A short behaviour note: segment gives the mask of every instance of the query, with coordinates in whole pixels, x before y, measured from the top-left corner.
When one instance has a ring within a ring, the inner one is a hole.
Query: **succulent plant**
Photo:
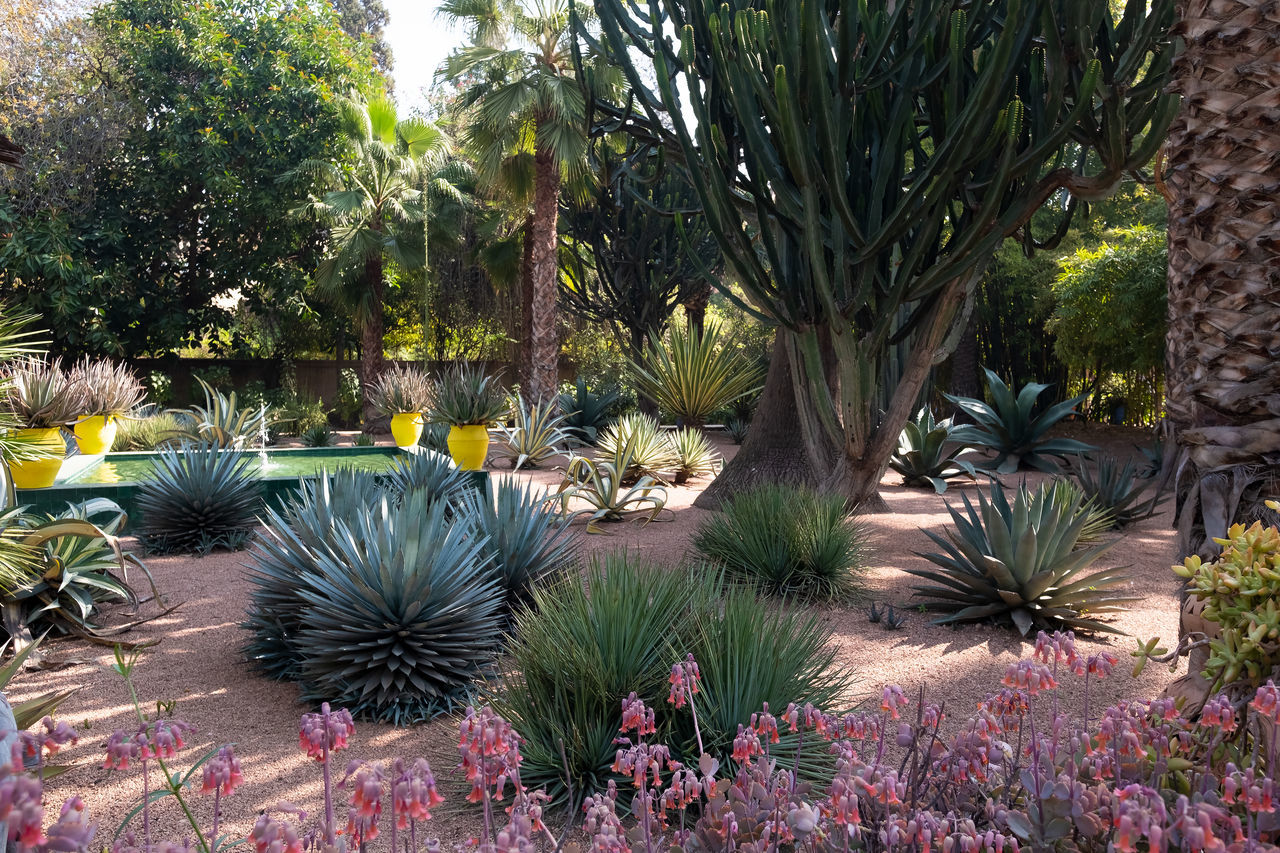
[[[393,365],[387,369],[375,380],[369,391],[369,401],[378,412],[387,415],[402,413],[425,412],[430,405],[433,386],[431,381],[423,370],[411,365]]]
[[[373,447],[376,443],[373,436],[363,432],[356,435],[353,439],[352,444],[356,447]]]
[[[450,453],[447,441],[451,428],[449,424],[429,422],[423,424],[422,434],[419,440],[419,446],[446,456]]]
[[[6,362],[0,379],[6,391],[4,405],[19,423],[21,428],[44,429],[59,427],[72,421],[82,414],[85,406],[84,389],[70,380],[58,358],[50,359],[33,356],[26,356]]]
[[[608,427],[598,440],[596,459],[612,459],[616,465],[623,447],[630,448],[626,464],[619,466],[625,483],[636,482],[645,477],[668,483],[674,479],[682,461],[668,433],[662,429],[655,418],[642,413],[636,412],[621,417]]]
[[[79,387],[84,401],[84,408],[80,415],[120,415],[132,412],[145,400],[146,391],[141,381],[130,367],[124,364],[105,359],[91,359],[85,357],[73,365],[68,375],[69,382]]]
[[[594,445],[600,434],[608,423],[610,410],[618,400],[618,395],[615,391],[597,395],[588,390],[585,380],[580,377],[576,379],[574,392],[562,392],[559,399],[561,412],[565,413],[565,426],[583,444]]]
[[[669,348],[654,340],[646,354],[643,365],[632,364],[631,368],[638,390],[656,402],[663,411],[678,417],[688,426],[702,426],[712,412],[758,389],[763,379],[762,371],[736,351],[722,344],[719,325],[711,323],[702,335],[688,331],[679,325],[672,326],[669,333]]]
[[[948,504],[954,525],[945,538],[931,531],[924,531],[944,552],[921,555],[938,567],[929,569],[908,568],[907,572],[929,582],[915,587],[915,596],[925,599],[925,608],[946,613],[935,621],[940,624],[981,620],[1010,621],[1024,637],[1037,628],[1052,630],[1067,629],[1115,632],[1116,628],[1096,618],[1122,610],[1137,597],[1128,592],[1128,575],[1118,568],[1085,573],[1115,542],[1078,548],[1081,533],[1094,519],[1079,491],[1045,483],[1033,492],[1021,485],[1011,504],[1001,486],[992,484],[990,501],[979,491],[977,508],[964,495],[965,513]]]
[[[327,425],[316,425],[304,430],[300,437],[303,446],[312,448],[331,447],[336,444],[335,435]]]
[[[118,424],[118,429],[111,451],[150,451],[173,443],[184,428],[183,420],[171,413],[157,411],[155,407],[148,404],[135,412],[133,417],[121,419]]]
[[[397,500],[402,496],[417,492],[426,493],[429,503],[442,502],[455,508],[471,485],[470,475],[457,467],[449,456],[426,450],[421,450],[406,457],[397,457],[385,476],[386,490]]]
[[[586,514],[588,518],[587,532],[604,532],[599,523],[620,521],[630,514],[643,513],[647,522],[655,519],[665,506],[667,493],[665,487],[650,476],[642,476],[629,486],[624,486],[624,473],[630,465],[634,450],[632,443],[626,443],[612,455],[595,459],[576,456],[570,459],[564,478],[556,493],[564,513],[568,514],[571,498],[587,503],[588,508],[574,512],[573,516]]]
[[[139,538],[146,549],[153,552],[205,553],[215,547],[234,547],[253,529],[260,506],[259,487],[250,470],[252,457],[232,450],[222,450],[215,442],[161,450],[155,461],[155,473],[139,483],[136,501],[142,516]]]
[[[721,456],[714,448],[705,434],[699,429],[683,427],[671,434],[669,440],[678,457],[675,480],[678,485],[690,479],[719,473],[723,463]]]
[[[274,422],[270,416],[270,409],[265,406],[240,408],[236,392],[224,395],[203,379],[196,377],[203,393],[205,406],[196,405],[187,410],[168,410],[186,421],[183,430],[175,436],[177,440],[196,443],[212,443],[222,448],[242,449],[265,440],[269,428]]]
[[[971,480],[977,478],[973,463],[955,458],[968,447],[953,442],[953,419],[936,420],[927,405],[920,409],[913,421],[908,421],[900,436],[897,450],[889,462],[890,468],[902,475],[904,485],[911,487],[932,487],[938,495],[944,493],[947,487],[946,479],[963,476]],[[954,443],[948,452],[945,447],[948,442]]]
[[[806,489],[771,484],[737,494],[723,504],[722,511],[705,519],[696,530],[692,541],[696,550],[713,564],[722,568],[728,579],[744,581],[771,595],[829,599],[845,597],[858,590],[858,575],[865,569],[868,553],[865,525],[850,516],[843,497],[816,493]]]
[[[1155,479],[1141,479],[1136,465],[1131,459],[1123,463],[1110,454],[1098,454],[1093,456],[1077,455],[1073,461],[1070,472],[1086,497],[1091,500],[1094,506],[1108,512],[1112,528],[1119,529],[1153,515],[1165,498],[1160,493]]]
[[[741,445],[746,438],[749,428],[749,421],[743,420],[735,417],[728,420],[725,425],[725,429],[726,433],[735,445]]]
[[[1033,415],[1037,399],[1050,386],[1036,383],[1027,383],[1016,395],[993,371],[984,368],[992,404],[976,399],[943,395],[972,418],[976,423],[954,427],[949,440],[996,451],[996,458],[979,466],[993,469],[1000,473],[1011,473],[1021,468],[1030,468],[1050,473],[1058,473],[1061,467],[1053,458],[1094,450],[1093,446],[1071,439],[1046,437],[1047,431],[1074,412],[1083,395],[1050,406],[1038,415]]]
[[[510,460],[513,470],[525,467],[536,468],[550,458],[564,452],[573,440],[571,432],[564,426],[565,416],[559,412],[556,403],[527,404],[519,394],[511,399],[511,410],[515,423],[510,427],[503,425],[499,427],[498,454]]]
[[[462,502],[462,513],[486,539],[482,552],[490,557],[490,566],[497,575],[505,592],[509,609],[528,600],[531,588],[536,584],[561,573],[574,561],[578,545],[577,536],[569,526],[569,521],[558,513],[554,504],[532,486],[510,477],[503,477],[494,485],[492,498],[479,490],[472,490]]]
[[[460,364],[443,373],[433,384],[430,405],[426,414],[429,421],[456,426],[489,425],[501,419],[507,411],[506,395],[494,377],[487,376],[481,368]]]

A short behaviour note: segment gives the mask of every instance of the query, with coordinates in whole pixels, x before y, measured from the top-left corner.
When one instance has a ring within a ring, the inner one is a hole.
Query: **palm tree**
[[[1257,14],[1263,4],[1241,0],[1182,0],[1178,8],[1184,48],[1175,65],[1173,89],[1183,95],[1181,110],[1168,134],[1165,174],[1169,207],[1169,325],[1167,343],[1167,415],[1181,455],[1176,468],[1180,557],[1198,553],[1207,558],[1218,551],[1212,538],[1225,536],[1230,523],[1260,518],[1268,513],[1262,501],[1280,493],[1280,273],[1280,109],[1274,97],[1275,76],[1270,63],[1280,31],[1275,15]]]
[[[324,194],[310,198],[299,211],[314,214],[330,225],[332,251],[316,269],[316,284],[322,296],[351,310],[361,336],[361,382],[364,419],[375,417],[367,393],[383,369],[383,301],[386,285],[385,266],[388,259],[409,270],[425,265],[424,219],[427,207],[423,191],[424,183],[429,194],[440,193],[451,145],[446,135],[432,123],[418,118],[397,119],[394,103],[379,95],[365,100],[355,96],[341,100],[342,130],[350,156],[340,163],[310,161],[299,167],[320,177]]]
[[[557,262],[557,218],[562,179],[584,169],[586,147],[584,90],[576,76],[571,54],[572,28],[567,0],[534,0],[531,7],[518,0],[445,0],[440,13],[469,29],[471,43],[451,54],[443,70],[446,78],[465,87],[461,105],[466,121],[465,136],[483,182],[511,198],[528,198],[528,164],[532,160],[532,207],[526,218],[525,275],[528,285],[522,305],[525,333],[522,383],[526,399],[542,402],[556,399],[558,347],[556,336]]]

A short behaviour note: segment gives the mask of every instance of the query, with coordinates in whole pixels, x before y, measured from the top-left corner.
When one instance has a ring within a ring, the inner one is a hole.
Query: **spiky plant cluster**
[[[1116,569],[1085,571],[1116,542],[1080,547],[1081,534],[1099,521],[1078,489],[1064,481],[1042,485],[1033,491],[1021,485],[1011,503],[1002,487],[993,483],[989,499],[979,491],[977,507],[964,495],[965,513],[948,505],[954,524],[945,537],[931,531],[924,531],[944,552],[921,555],[938,567],[928,569],[910,568],[906,571],[928,582],[914,588],[926,608],[944,613],[937,623],[988,620],[1011,623],[1025,637],[1036,628],[1111,631],[1116,629],[1098,618],[1120,611],[1133,600],[1126,572]]]
[[[694,533],[694,548],[708,560],[722,568],[728,578],[742,580],[770,594],[835,600],[856,593],[868,558],[866,526],[851,516],[841,496],[820,494],[809,490],[773,484],[737,494],[716,514],[703,521]]]
[[[1084,494],[1097,508],[1107,511],[1113,528],[1120,529],[1154,514],[1165,498],[1160,493],[1155,479],[1143,478],[1133,459],[1122,463],[1115,457],[1108,454],[1098,454],[1093,456],[1079,455],[1073,461],[1070,473]]]
[[[920,409],[914,420],[907,423],[900,436],[897,450],[889,462],[890,468],[902,475],[904,485],[911,487],[932,487],[937,494],[945,493],[948,478],[965,477],[970,480],[975,479],[976,473],[973,463],[955,458],[968,447],[954,441],[952,434],[954,430],[951,418],[935,421],[932,411],[926,406]]]
[[[369,401],[377,411],[385,415],[404,413],[425,412],[431,404],[432,384],[426,373],[420,368],[410,365],[394,365],[382,373],[375,381],[369,391]]]
[[[70,383],[79,387],[85,403],[82,415],[118,415],[130,413],[140,405],[146,396],[146,390],[134,371],[125,364],[105,359],[92,359],[85,357],[73,365],[68,375]]]
[[[448,436],[451,428],[449,424],[429,422],[423,424],[423,430],[419,442],[419,446],[447,457],[450,453],[448,446]]]
[[[196,405],[187,410],[169,410],[184,421],[183,430],[176,436],[177,440],[196,443],[213,443],[222,448],[242,449],[262,441],[270,426],[274,423],[269,407],[262,405],[255,407],[240,407],[240,400],[235,391],[224,395],[203,379],[196,377],[204,397],[204,406]]]
[[[655,418],[636,411],[617,419],[599,438],[596,459],[614,462],[621,471],[624,483],[634,483],[645,477],[668,483],[674,481],[681,462],[680,454],[672,442],[669,433],[663,430]],[[630,448],[625,465],[617,465],[623,454],[624,448]]]
[[[560,502],[562,512],[568,517],[587,516],[587,532],[602,532],[601,523],[619,522],[631,514],[642,514],[645,522],[655,520],[665,506],[667,494],[667,488],[650,476],[644,475],[629,485],[625,485],[625,472],[629,466],[633,451],[632,444],[624,444],[613,456],[593,459],[577,456],[570,459],[564,479],[554,495]],[[575,510],[573,501],[587,506]]]
[[[175,442],[184,429],[184,422],[172,413],[158,412],[151,406],[147,406],[134,417],[122,419],[118,422],[118,430],[112,446],[112,452],[127,451],[151,451]]]
[[[608,424],[611,409],[618,402],[618,394],[612,391],[601,394],[592,393],[587,387],[585,379],[578,377],[573,391],[561,393],[559,398],[560,408],[566,417],[565,424],[577,440],[584,444],[594,445],[600,434]]]
[[[576,546],[566,524],[530,489],[511,483],[498,483],[493,501],[471,487],[468,476],[426,450],[384,476],[344,470],[317,478],[279,511],[268,510],[249,576],[254,588],[246,627],[253,636],[246,650],[253,665],[270,677],[297,681],[308,698],[341,700],[363,716],[401,723],[414,722],[451,709],[468,696],[477,680],[491,675],[513,602],[526,598],[532,585],[562,570],[572,559]]]
[[[563,453],[574,442],[573,435],[565,425],[566,417],[559,409],[557,402],[527,404],[521,395],[517,395],[510,400],[513,425],[500,425],[497,451],[498,455],[510,460],[513,470],[525,467],[536,468],[552,457]]]
[[[726,433],[735,445],[741,445],[745,440],[750,426],[749,422],[735,417],[727,421],[724,428]]]
[[[723,464],[723,460],[703,431],[695,428],[683,427],[673,432],[669,439],[678,457],[675,479],[676,484],[686,483],[689,479],[718,474]]]
[[[686,331],[679,323],[671,328],[667,347],[655,340],[646,354],[643,365],[633,364],[631,368],[638,390],[656,402],[663,411],[678,417],[688,426],[702,426],[710,414],[759,388],[763,372],[722,340],[719,325],[709,324],[704,334]]]
[[[5,363],[0,381],[5,391],[4,407],[19,423],[22,428],[45,429],[59,427],[72,421],[83,413],[86,403],[84,389],[78,384],[71,381],[59,358],[50,359],[34,356],[24,356]]]
[[[432,386],[431,401],[427,413],[428,421],[454,426],[489,425],[501,419],[507,412],[507,398],[496,378],[485,374],[483,369],[466,365],[457,365],[438,377]]]
[[[303,446],[313,448],[333,447],[336,443],[336,437],[327,424],[317,424],[303,431],[300,437]]]
[[[139,483],[136,501],[142,518],[138,534],[145,549],[157,553],[206,553],[216,547],[236,547],[243,543],[255,524],[261,502],[259,487],[250,470],[252,456],[231,450],[223,450],[213,442],[162,450],[156,460],[154,474]]]

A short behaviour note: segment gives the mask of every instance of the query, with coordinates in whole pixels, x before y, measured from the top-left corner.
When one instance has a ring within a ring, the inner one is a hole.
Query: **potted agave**
[[[26,357],[9,362],[4,369],[5,408],[20,425],[15,434],[43,452],[37,458],[12,460],[9,465],[15,488],[47,488],[53,484],[61,468],[66,447],[61,434],[61,426],[74,420],[83,409],[82,389],[73,383],[62,369],[60,359],[48,360],[36,357]]]
[[[91,360],[86,358],[74,365],[69,376],[70,383],[80,389],[81,397],[85,405],[82,416],[75,421],[73,429],[81,454],[94,455],[107,453],[113,446],[118,429],[118,419],[126,416],[141,403],[145,395],[144,387],[132,370],[123,364],[114,363],[106,359]]]
[[[391,429],[396,445],[404,450],[418,445],[423,429],[424,421],[423,414],[430,402],[432,387],[430,380],[422,370],[412,366],[393,366],[380,375],[370,390],[370,398],[374,408],[383,414],[391,415]]]
[[[438,378],[434,385],[431,405],[428,416],[432,422],[447,424],[451,427],[447,441],[451,457],[460,468],[473,471],[482,469],[487,456],[489,442],[488,427],[506,415],[509,407],[506,395],[493,377],[486,376],[481,369],[459,365]]]

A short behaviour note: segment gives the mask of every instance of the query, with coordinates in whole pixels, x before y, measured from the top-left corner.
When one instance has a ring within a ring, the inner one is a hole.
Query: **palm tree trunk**
[[[702,278],[689,285],[683,304],[685,309],[689,330],[700,338],[705,333],[705,317],[711,294],[711,284]]]
[[[531,348],[532,334],[532,318],[534,295],[532,250],[534,237],[533,232],[534,217],[531,213],[526,216],[522,229],[522,249],[519,276],[520,298],[520,315],[521,331],[518,343],[518,354],[519,374],[522,387],[528,388],[531,382],[532,352]]]
[[[383,261],[380,253],[366,259],[364,273],[364,288],[369,295],[368,314],[361,326],[361,387],[363,418],[367,425],[379,416],[369,397],[369,391],[382,373],[384,364],[383,353],[384,322],[383,301],[385,286],[383,275]]]
[[[1268,512],[1261,501],[1280,492],[1280,273],[1280,105],[1275,97],[1275,67],[1280,58],[1280,23],[1271,0],[1184,0],[1179,10],[1185,49],[1176,62],[1173,89],[1183,95],[1182,111],[1169,131],[1166,181],[1169,200],[1169,324],[1167,345],[1167,413],[1181,460],[1176,483],[1180,556],[1216,554],[1213,538],[1224,536],[1230,523],[1260,518]]]
[[[548,150],[539,150],[535,155],[535,190],[533,219],[531,231],[532,300],[530,315],[529,359],[526,397],[530,403],[552,402],[555,398],[557,387],[558,348],[556,320],[558,266],[556,253],[558,205],[560,178],[558,165]]]

